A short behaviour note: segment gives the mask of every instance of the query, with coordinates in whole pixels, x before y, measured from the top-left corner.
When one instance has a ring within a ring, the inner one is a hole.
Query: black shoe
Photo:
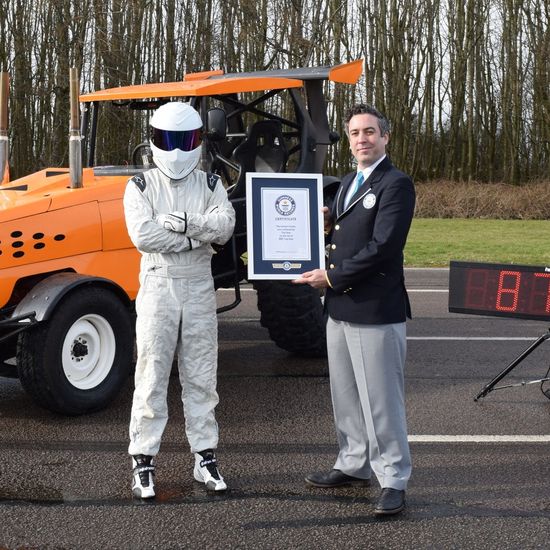
[[[391,488],[383,488],[375,507],[374,513],[377,515],[392,515],[401,512],[405,507],[405,491]]]
[[[369,486],[370,480],[350,476],[336,469],[333,469],[327,473],[313,473],[306,476],[305,480],[308,484],[316,487],[327,488],[351,485]]]

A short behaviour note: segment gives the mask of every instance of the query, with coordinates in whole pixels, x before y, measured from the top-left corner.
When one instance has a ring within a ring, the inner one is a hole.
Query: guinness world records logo
[[[276,199],[275,204],[276,209],[279,214],[285,216],[289,216],[293,214],[296,208],[296,204],[294,199],[289,195],[281,195]]]

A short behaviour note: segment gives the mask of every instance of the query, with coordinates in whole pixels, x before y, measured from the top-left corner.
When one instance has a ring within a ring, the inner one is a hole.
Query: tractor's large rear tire
[[[322,302],[319,292],[308,285],[299,285],[285,281],[254,281],[253,285],[257,292],[258,300],[258,307],[261,317],[261,325],[268,329],[271,338],[278,347],[299,355],[313,357],[321,357],[326,355],[326,320],[324,316]]]
[[[126,305],[112,292],[102,287],[84,286],[73,291],[64,297],[48,320],[40,323],[32,330],[20,334],[17,347],[17,368],[22,385],[38,404],[52,411],[69,415],[83,414],[101,409],[111,402],[128,379],[132,367],[134,335],[132,325],[132,316]]]

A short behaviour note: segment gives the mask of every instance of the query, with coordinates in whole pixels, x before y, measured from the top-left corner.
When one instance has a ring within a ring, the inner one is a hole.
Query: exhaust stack
[[[69,165],[71,188],[82,188],[82,156],[81,143],[80,120],[79,91],[79,80],[76,68],[70,68],[70,120],[69,143]]]
[[[9,80],[8,73],[2,71],[0,74],[0,185],[9,182],[9,153],[8,130],[8,107],[9,85]]]

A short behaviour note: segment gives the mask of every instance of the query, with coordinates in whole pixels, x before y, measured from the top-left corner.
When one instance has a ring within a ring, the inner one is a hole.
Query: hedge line
[[[416,183],[417,199],[415,216],[421,218],[473,218],[506,219],[541,220],[550,219],[550,181],[533,182],[517,186],[505,184],[494,184],[471,182],[432,181],[432,182]]]

